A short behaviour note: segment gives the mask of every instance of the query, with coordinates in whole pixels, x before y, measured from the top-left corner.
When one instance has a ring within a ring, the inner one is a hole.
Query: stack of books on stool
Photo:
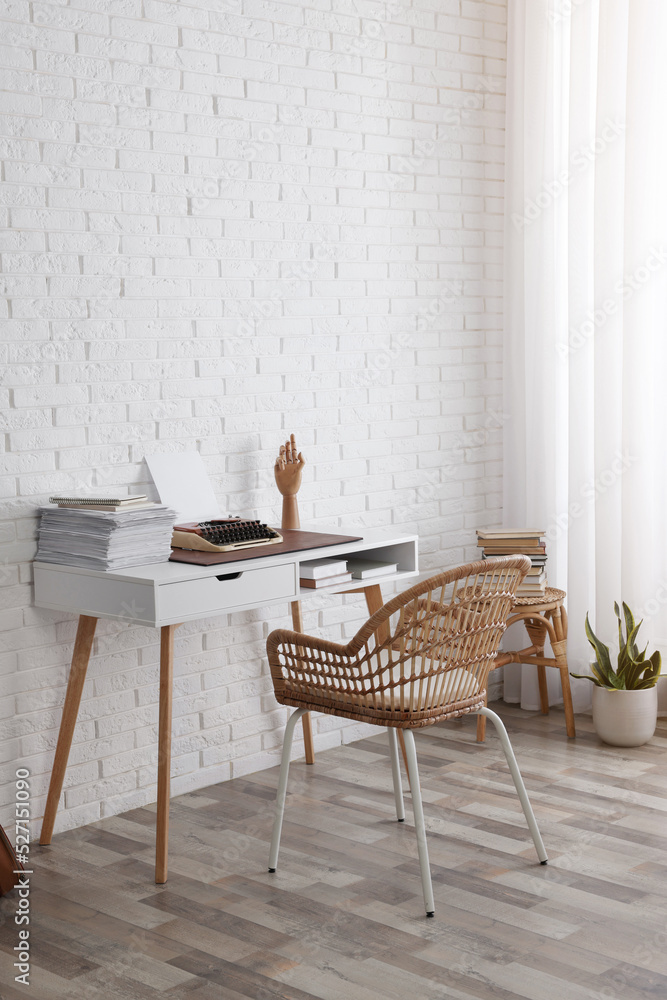
[[[57,505],[42,507],[36,559],[42,562],[106,571],[114,571],[168,560],[171,553],[171,540],[177,513],[167,506],[150,502],[143,495],[123,498],[111,497],[51,497],[50,502]]]
[[[547,559],[546,548],[544,541],[545,530],[477,530],[478,547],[482,548],[482,558],[487,559],[506,555],[525,554],[531,558],[531,568],[516,592],[516,597],[534,597],[537,602],[545,597],[547,585],[546,563]]]

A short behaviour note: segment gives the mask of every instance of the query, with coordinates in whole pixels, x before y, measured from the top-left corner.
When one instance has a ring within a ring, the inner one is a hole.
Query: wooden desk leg
[[[363,588],[369,614],[372,615],[383,606],[383,601],[381,587],[377,585],[370,585]]]
[[[301,718],[304,741],[305,755],[306,764],[314,764],[315,760],[311,718],[310,713],[305,713]],[[291,612],[293,628],[296,632],[303,633],[303,623],[301,606],[299,601],[291,602]]]
[[[305,713],[302,717],[302,726],[304,742],[305,758],[306,764],[314,764],[315,762],[313,737],[310,713]]]
[[[39,843],[45,845],[50,844],[76,722],[97,622],[97,618],[80,615],[74,647],[58,738]]]
[[[375,584],[363,588],[369,614],[372,615],[382,607],[384,603],[380,585]],[[388,623],[384,623],[378,630],[378,637],[381,643],[386,642],[389,637],[389,630]],[[403,746],[402,732],[398,729],[401,746]]]
[[[560,674],[564,705],[564,711],[566,723],[566,731],[568,738],[575,738],[576,734],[572,698],[566,654],[556,656],[556,660]],[[552,621],[558,642],[567,643],[567,615],[564,608],[556,608],[552,613]]]
[[[155,883],[162,884],[167,881],[168,871],[168,839],[170,788],[172,713],[173,690],[173,654],[174,632],[178,625],[169,625],[161,627],[160,652],[159,714],[157,796]]]

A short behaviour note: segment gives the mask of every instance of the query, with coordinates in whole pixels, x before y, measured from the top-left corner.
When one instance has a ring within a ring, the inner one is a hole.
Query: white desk
[[[173,635],[178,624],[233,612],[261,607],[283,600],[290,602],[324,593],[364,592],[371,614],[382,604],[380,585],[406,580],[418,574],[417,536],[394,536],[374,531],[359,541],[202,567],[184,563],[166,562],[111,573],[35,562],[35,605],[80,615],[40,839],[41,844],[50,844],[97,622],[101,618],[155,627],[161,629],[156,838],[156,883],[167,881],[173,679]],[[354,555],[398,564],[398,572],[359,583],[353,592],[350,583],[314,590],[299,587],[299,563],[324,556],[343,557]]]

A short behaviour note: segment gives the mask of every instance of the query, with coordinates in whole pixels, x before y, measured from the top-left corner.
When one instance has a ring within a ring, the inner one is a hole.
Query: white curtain
[[[663,0],[509,0],[506,165],[505,287],[505,525],[546,528],[549,583],[566,590],[570,622],[568,648],[570,669],[585,671],[591,656],[583,630],[585,614],[607,643],[616,641],[614,602],[624,600],[646,620],[639,639],[667,646],[667,475],[667,2]],[[507,667],[504,697],[532,710],[539,707],[535,668]],[[588,707],[590,682],[573,680],[575,710]],[[549,670],[550,699],[561,699],[558,672]]]

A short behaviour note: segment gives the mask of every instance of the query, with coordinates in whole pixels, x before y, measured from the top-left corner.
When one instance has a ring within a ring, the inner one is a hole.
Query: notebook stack
[[[545,597],[547,584],[546,563],[547,559],[546,548],[544,541],[544,530],[477,530],[478,547],[482,548],[482,559],[488,559],[504,555],[525,554],[531,558],[531,568],[516,592],[516,597],[534,597],[538,600]]]
[[[36,559],[42,562],[106,571],[120,570],[132,567],[167,561],[171,553],[171,542],[176,512],[165,505],[142,502],[124,502],[124,498],[96,498],[86,497],[77,502],[77,498],[50,498],[60,505],[42,507]]]
[[[59,507],[113,511],[151,507],[155,506],[154,502],[148,501],[146,494],[137,494],[123,497],[97,497],[90,495],[85,495],[76,497],[66,496],[55,496],[49,498],[49,503],[55,504]]]

